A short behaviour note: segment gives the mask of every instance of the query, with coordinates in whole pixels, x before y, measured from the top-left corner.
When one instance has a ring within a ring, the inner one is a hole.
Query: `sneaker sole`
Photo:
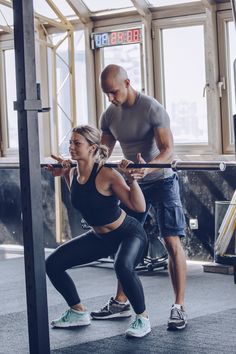
[[[54,328],[66,328],[71,327],[86,326],[91,324],[90,320],[89,322],[79,322],[71,324],[67,323],[61,324],[59,325],[55,324],[55,325],[51,323],[51,327]]]
[[[176,324],[172,323],[167,325],[167,329],[170,330],[181,330],[186,328],[187,324],[187,321],[186,323],[180,326],[179,326]]]
[[[98,316],[91,314],[92,319],[101,320],[111,319],[116,318],[124,318],[131,317],[132,315],[131,311],[123,311],[123,312],[110,315],[101,317],[102,316]]]
[[[126,337],[131,337],[140,338],[145,336],[151,332],[151,329],[146,332],[144,333],[146,334],[135,334],[127,332],[126,333]]]

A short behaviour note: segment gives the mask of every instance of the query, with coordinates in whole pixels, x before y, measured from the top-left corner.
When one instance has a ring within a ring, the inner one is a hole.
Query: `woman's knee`
[[[49,277],[59,270],[59,264],[60,264],[57,259],[56,255],[53,253],[50,255],[49,255],[45,262],[46,272]]]
[[[116,273],[118,277],[119,278],[120,278],[129,274],[133,272],[134,271],[134,267],[130,262],[123,260],[118,260],[120,259],[116,260],[115,260],[114,264],[114,268]]]

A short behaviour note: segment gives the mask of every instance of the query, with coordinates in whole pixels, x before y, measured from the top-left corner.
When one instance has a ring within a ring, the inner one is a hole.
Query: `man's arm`
[[[154,128],[154,135],[157,146],[160,152],[160,154],[156,156],[153,160],[149,161],[145,161],[142,157],[140,153],[137,154],[137,159],[139,163],[145,163],[147,162],[152,164],[159,163],[168,163],[172,162],[174,154],[173,149],[173,138],[171,130],[168,128]],[[159,170],[159,168],[141,168],[139,169],[133,169],[131,175],[137,179],[139,180],[139,179],[143,178],[148,174],[155,171]]]
[[[160,152],[161,153],[157,156],[151,161],[148,163],[168,163],[172,162],[174,156],[173,137],[171,130],[168,128],[154,128],[154,135],[157,146]]]
[[[104,132],[103,130],[101,137],[101,143],[107,146],[109,151],[109,157],[110,157],[114,148],[116,141],[116,140],[112,134],[108,132]]]

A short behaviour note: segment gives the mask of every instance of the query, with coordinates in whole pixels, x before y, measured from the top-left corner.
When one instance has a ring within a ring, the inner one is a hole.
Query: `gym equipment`
[[[146,163],[138,163],[130,164],[130,168],[170,168],[174,171],[189,170],[198,170],[215,171],[223,171],[226,169],[227,163],[222,161],[188,161],[174,160],[170,163],[152,163],[154,164]],[[118,163],[105,163],[104,165],[105,167],[116,168],[119,166]],[[61,168],[62,166],[63,165],[56,163],[58,164],[50,164],[55,168]],[[77,165],[73,163],[72,162],[71,167],[75,167]],[[45,167],[48,165],[46,164],[41,164],[41,167]]]

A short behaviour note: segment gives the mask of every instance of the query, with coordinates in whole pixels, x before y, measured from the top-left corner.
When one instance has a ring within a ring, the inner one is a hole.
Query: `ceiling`
[[[58,0],[33,0],[35,15],[35,17],[44,23],[57,26],[61,23],[71,21],[77,20],[83,23],[88,23],[95,17],[103,16],[117,12],[120,14],[136,11],[142,15],[145,14],[150,13],[154,10],[164,6],[169,7],[175,5],[182,5],[192,3],[207,3],[212,4],[224,2],[228,0],[118,0]],[[0,0],[0,30],[2,33],[7,32],[12,32],[13,22],[12,0]]]

